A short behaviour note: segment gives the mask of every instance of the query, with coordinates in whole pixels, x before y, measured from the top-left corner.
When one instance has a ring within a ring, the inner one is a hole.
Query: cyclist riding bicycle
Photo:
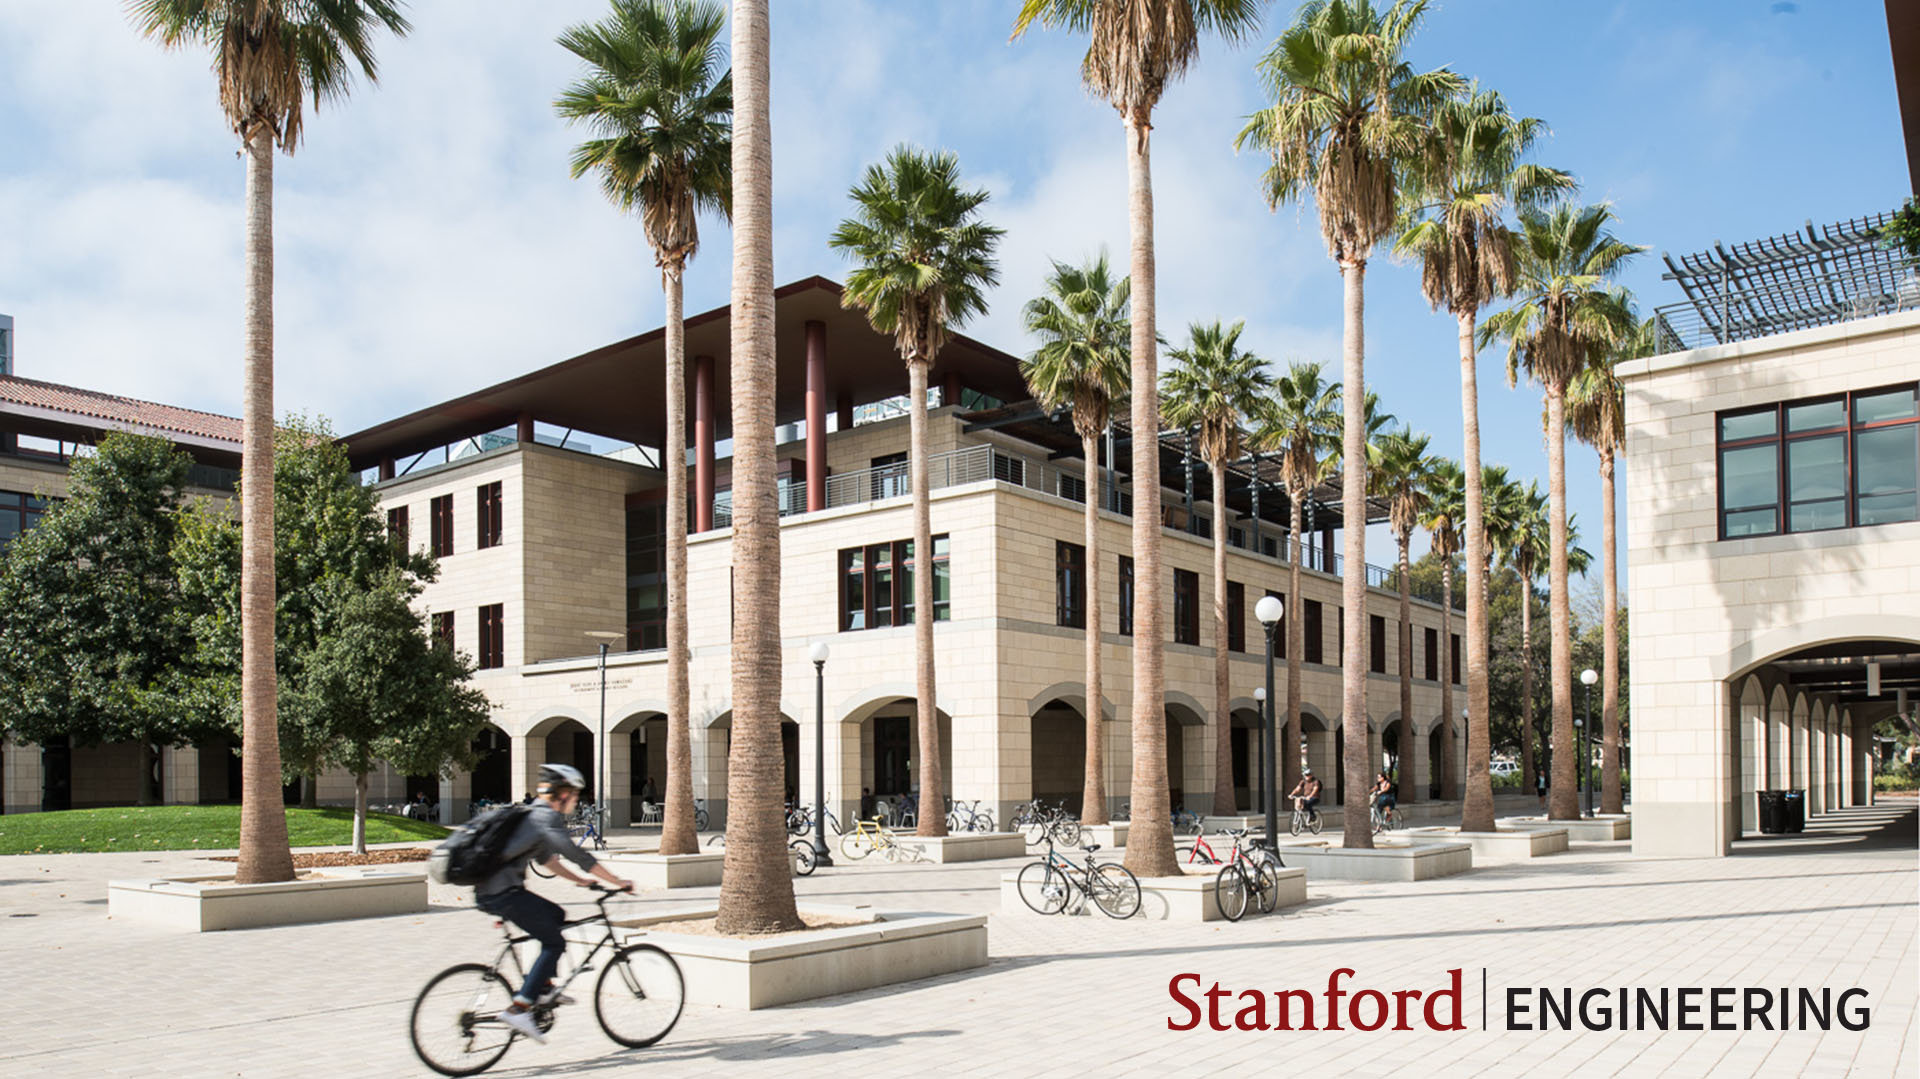
[[[527,865],[537,861],[543,868],[584,887],[592,885],[591,878],[578,875],[562,865],[562,857],[618,889],[632,890],[631,882],[617,876],[571,840],[567,832],[567,816],[577,807],[585,779],[575,767],[551,762],[540,767],[539,798],[503,849],[505,860],[501,868],[475,888],[476,907],[509,922],[539,941],[542,949],[509,1007],[498,1016],[502,1023],[540,1043],[546,1040],[529,1009],[536,1004],[569,1003],[556,995],[552,982],[566,948],[562,928],[565,917],[562,907],[524,887]]]
[[[1287,796],[1292,800],[1296,811],[1305,811],[1317,817],[1317,806],[1322,790],[1322,784],[1310,769],[1306,769],[1300,781]]]
[[[1373,807],[1384,816],[1398,804],[1392,783],[1385,772],[1381,771],[1377,775],[1371,790]]]

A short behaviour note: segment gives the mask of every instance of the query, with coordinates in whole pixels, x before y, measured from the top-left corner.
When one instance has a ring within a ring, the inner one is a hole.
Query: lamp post
[[[1266,725],[1266,702],[1268,698],[1265,687],[1257,687],[1254,692],[1254,697],[1258,705],[1262,719],[1262,729],[1256,732],[1258,747],[1256,754],[1257,762],[1256,787],[1253,794],[1254,807],[1263,811],[1263,804],[1266,794],[1266,783],[1265,779],[1267,762],[1266,740],[1268,736]]]
[[[833,865],[825,838],[824,764],[824,666],[829,656],[829,647],[823,640],[812,645],[810,656],[816,670],[816,798],[814,813],[814,835],[813,842],[816,864],[829,867]]]
[[[605,829],[610,826],[609,783],[610,769],[606,766],[610,755],[606,733],[606,664],[611,643],[624,635],[611,631],[589,631],[584,635],[598,642],[599,698],[599,726],[596,758],[595,799],[598,807],[599,827],[604,839]]]
[[[1585,721],[1583,729],[1584,740],[1580,746],[1581,760],[1581,776],[1585,780],[1584,795],[1584,816],[1593,817],[1593,782],[1590,774],[1591,762],[1591,698],[1592,688],[1598,679],[1598,674],[1590,667],[1581,672],[1580,679],[1585,687]]]
[[[1277,795],[1273,763],[1265,759],[1277,743],[1275,735],[1277,728],[1274,715],[1274,687],[1275,633],[1284,611],[1283,601],[1278,597],[1270,595],[1260,598],[1255,607],[1255,615],[1264,627],[1266,639],[1266,680],[1263,719],[1265,726],[1265,737],[1262,750],[1262,772],[1266,838],[1268,843],[1277,843]]]

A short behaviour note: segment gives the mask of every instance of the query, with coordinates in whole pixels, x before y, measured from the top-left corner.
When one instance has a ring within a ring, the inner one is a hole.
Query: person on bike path
[[[1381,771],[1377,773],[1371,792],[1373,797],[1373,806],[1384,815],[1397,805],[1397,800],[1392,783],[1385,772]]]
[[[1300,781],[1288,796],[1293,802],[1296,810],[1304,810],[1312,813],[1317,811],[1317,806],[1322,790],[1321,782],[1310,769],[1306,769]]]
[[[475,888],[476,907],[516,926],[539,941],[541,950],[509,1007],[498,1016],[504,1024],[540,1043],[546,1040],[529,1009],[537,1004],[570,1003],[557,997],[551,982],[566,948],[562,928],[566,916],[560,906],[524,887],[526,867],[537,860],[545,869],[584,887],[593,882],[563,866],[562,857],[620,890],[631,890],[632,883],[615,875],[571,839],[566,830],[566,818],[576,808],[585,779],[577,769],[565,764],[547,763],[540,768],[539,798],[504,848],[505,861],[501,868]]]

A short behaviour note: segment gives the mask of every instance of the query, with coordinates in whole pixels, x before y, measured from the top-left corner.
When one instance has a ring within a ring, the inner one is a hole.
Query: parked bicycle
[[[532,939],[495,920],[506,941],[492,963],[464,963],[449,968],[430,979],[413,1004],[409,1027],[413,1048],[424,1064],[449,1077],[474,1075],[496,1064],[520,1034],[497,1019],[526,975],[517,946]],[[532,1015],[543,1035],[552,1028],[558,1009],[572,1002],[564,990],[581,975],[593,969],[603,950],[611,951],[594,986],[593,1003],[597,1020],[607,1035],[622,1046],[638,1048],[654,1044],[674,1029],[684,1004],[684,980],[676,962],[666,951],[647,943],[619,945],[605,904],[619,892],[594,885],[596,913],[564,923],[567,927],[600,924],[605,933],[556,985],[549,1004],[533,1006]]]
[[[567,829],[569,837],[582,847],[592,845],[593,849],[605,849],[607,844],[604,832],[605,814],[596,804],[581,804],[568,820]]]
[[[1054,842],[1066,846],[1078,846],[1083,836],[1079,819],[1062,805],[1054,806],[1036,799],[1022,805],[1015,813],[1016,826],[1024,833],[1027,845],[1037,845],[1043,842]]]
[[[1138,912],[1141,906],[1141,893],[1138,881],[1130,871],[1116,863],[1096,863],[1093,856],[1100,848],[1099,843],[1080,847],[1086,856],[1084,864],[1078,864],[1057,852],[1050,841],[1042,858],[1022,868],[1016,880],[1017,889],[1023,901],[1037,913],[1048,915],[1081,909],[1088,897],[1104,913],[1116,919],[1126,919]]]
[[[796,838],[789,841],[789,852],[796,876],[809,876],[817,866],[817,856],[810,839]],[[724,851],[726,844],[726,835],[722,832],[710,837],[706,844],[710,850]]]
[[[982,808],[979,800],[975,800],[970,803],[949,800],[948,827],[950,832],[993,832],[994,822],[990,809]]]
[[[1183,808],[1176,807],[1172,813],[1172,826],[1175,834],[1199,834],[1203,829],[1204,818]]]
[[[696,831],[707,831],[711,825],[705,799],[694,799]]]
[[[804,805],[790,806],[787,815],[787,829],[793,836],[806,836],[814,830],[812,805]],[[844,834],[844,829],[831,808],[825,810],[825,821],[829,829],[836,835]]]
[[[895,831],[876,817],[870,820],[856,821],[853,828],[841,836],[841,848],[844,855],[852,860],[860,860],[872,853],[878,853],[891,862],[903,860],[916,861],[921,859],[920,850],[898,844]]]
[[[1248,829],[1226,829],[1221,833],[1233,839],[1233,846],[1217,877],[1215,893],[1216,903],[1223,917],[1236,922],[1244,916],[1250,902],[1262,913],[1270,913],[1277,905],[1279,860],[1277,854],[1261,840],[1248,840]]]

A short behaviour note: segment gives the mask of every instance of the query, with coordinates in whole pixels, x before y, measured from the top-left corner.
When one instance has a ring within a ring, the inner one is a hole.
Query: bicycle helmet
[[[539,773],[540,784],[543,789],[566,788],[577,790],[584,789],[585,779],[579,770],[569,765],[557,763],[546,763],[541,766]]]

